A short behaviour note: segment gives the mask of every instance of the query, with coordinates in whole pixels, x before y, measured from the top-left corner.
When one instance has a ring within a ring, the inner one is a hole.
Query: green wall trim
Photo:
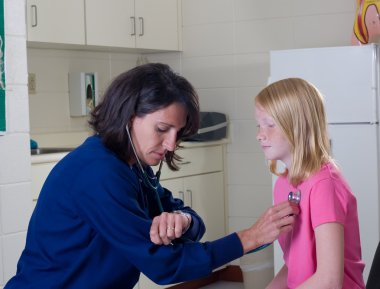
[[[6,88],[5,81],[4,56],[5,46],[4,22],[4,0],[0,0],[0,133],[5,132],[6,128],[6,120],[5,99],[5,95],[6,93],[5,86]]]

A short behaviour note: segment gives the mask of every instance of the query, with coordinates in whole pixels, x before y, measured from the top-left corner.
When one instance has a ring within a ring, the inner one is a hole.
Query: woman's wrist
[[[185,218],[187,223],[186,224],[186,225],[182,231],[182,234],[186,233],[188,229],[189,229],[191,224],[192,218],[190,214],[182,211],[180,210],[174,210],[176,211],[172,211],[174,212],[172,213],[179,214]]]
[[[260,246],[257,241],[249,230],[244,230],[237,232],[237,234],[242,244],[243,249],[244,253],[246,253]]]

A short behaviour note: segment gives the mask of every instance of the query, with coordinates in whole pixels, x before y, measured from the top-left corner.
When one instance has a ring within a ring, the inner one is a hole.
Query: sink
[[[56,153],[69,152],[73,150],[73,148],[61,147],[40,147],[42,148],[32,149],[31,150],[31,155],[36,155],[49,154]]]

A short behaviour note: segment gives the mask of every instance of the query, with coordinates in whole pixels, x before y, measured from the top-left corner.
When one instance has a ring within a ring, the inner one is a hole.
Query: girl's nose
[[[257,141],[261,141],[265,139],[265,135],[262,133],[260,129],[258,129],[256,136]]]

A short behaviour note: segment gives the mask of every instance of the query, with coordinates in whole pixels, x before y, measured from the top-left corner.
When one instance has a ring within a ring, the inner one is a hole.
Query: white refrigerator
[[[333,157],[340,166],[357,199],[361,242],[363,259],[366,265],[364,272],[364,280],[367,281],[368,276],[373,257],[380,238],[379,199],[380,191],[379,184],[380,136],[379,127],[379,65],[380,51],[378,45],[372,45],[284,50],[270,52],[270,82],[289,77],[299,77],[310,81],[321,91],[325,98],[330,137]],[[283,263],[282,253],[276,241],[275,246],[275,273],[279,270]]]

